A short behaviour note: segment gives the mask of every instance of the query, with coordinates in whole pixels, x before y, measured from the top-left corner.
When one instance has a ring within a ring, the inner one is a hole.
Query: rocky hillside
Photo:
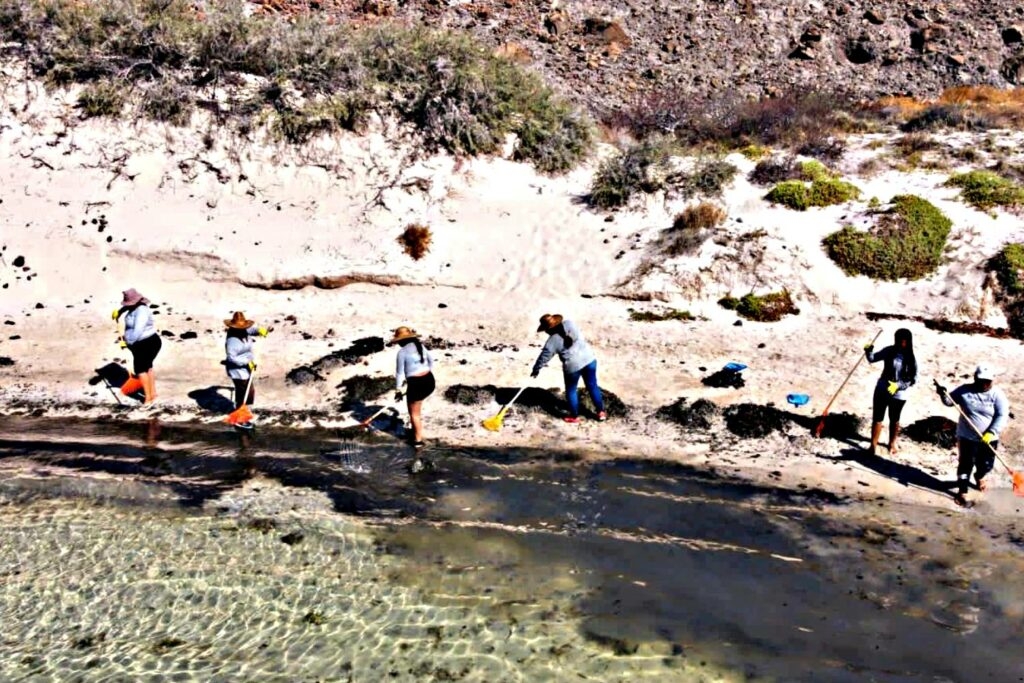
[[[981,84],[1009,87],[1024,83],[1024,4],[1010,0],[956,0],[910,3],[893,0],[694,0],[682,2],[628,0],[620,3],[567,0],[477,0],[466,2],[423,0],[261,0],[268,11],[293,11],[310,8],[338,19],[373,21],[383,17],[427,21],[430,25],[465,28],[509,55],[540,70],[560,89],[593,110],[613,109],[642,98],[645,93],[664,91],[681,96],[764,95],[794,89],[841,90],[869,96],[892,95],[933,96],[950,86]]]

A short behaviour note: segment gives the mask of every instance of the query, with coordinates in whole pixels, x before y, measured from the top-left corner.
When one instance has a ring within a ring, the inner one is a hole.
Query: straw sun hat
[[[416,331],[406,326],[400,326],[394,330],[393,337],[388,343],[388,345],[394,344],[404,340],[417,338],[419,336]]]
[[[231,319],[224,320],[224,323],[227,328],[241,330],[249,329],[255,325],[254,321],[249,320],[245,317],[244,313],[240,311],[233,312],[233,314]]]
[[[537,332],[545,332],[557,326],[563,322],[563,316],[556,314],[546,314],[540,317],[540,323]]]

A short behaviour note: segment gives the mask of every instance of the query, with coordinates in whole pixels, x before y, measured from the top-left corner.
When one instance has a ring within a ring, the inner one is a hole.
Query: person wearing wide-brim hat
[[[538,377],[540,371],[556,353],[562,362],[566,397],[570,413],[562,419],[569,423],[579,423],[579,413],[578,382],[582,378],[595,407],[598,421],[607,420],[602,394],[597,379],[597,360],[595,354],[576,325],[559,314],[546,314],[541,317],[537,331],[547,333],[549,337],[535,363],[530,377]]]
[[[243,405],[252,405],[255,397],[255,388],[250,379],[256,367],[255,358],[253,351],[253,337],[258,335],[265,337],[272,328],[258,327],[254,321],[247,319],[243,312],[235,311],[230,319],[223,320],[226,329],[225,348],[226,358],[224,363],[228,377],[232,380],[234,387],[234,403],[236,410]]]
[[[970,506],[967,496],[972,469],[979,492],[988,489],[984,478],[993,468],[1001,431],[1007,425],[1009,414],[1009,405],[1007,397],[1001,388],[993,386],[995,371],[990,365],[982,363],[975,368],[973,383],[962,385],[951,391],[936,383],[937,393],[946,406],[958,406],[961,412],[956,434],[958,443],[957,494],[953,497],[957,505]]]
[[[112,313],[113,320],[123,322],[124,330],[121,336],[121,346],[127,348],[132,353],[134,374],[139,378],[143,388],[145,405],[152,405],[157,398],[153,365],[156,357],[161,350],[162,342],[156,328],[153,313],[149,306],[150,301],[135,289],[131,288],[123,291],[122,303]]]
[[[423,344],[415,330],[405,326],[400,326],[394,330],[393,336],[388,345],[398,344],[399,348],[396,359],[396,389],[395,400],[398,401],[405,397],[413,429],[412,442],[417,449],[423,446],[422,406],[425,399],[437,388],[433,372],[434,361],[429,351]],[[407,386],[403,394],[403,383]]]

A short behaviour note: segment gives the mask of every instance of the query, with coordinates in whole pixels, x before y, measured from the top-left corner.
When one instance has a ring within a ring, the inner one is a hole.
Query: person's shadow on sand
[[[205,411],[220,414],[229,414],[235,409],[234,404],[232,400],[220,393],[221,388],[231,393],[233,387],[212,386],[194,390],[188,393],[188,397],[194,400],[199,408]]]
[[[105,384],[119,402],[121,402],[119,396],[120,388],[127,382],[131,375],[127,368],[115,362],[110,362],[103,366],[94,370],[95,375],[88,380],[89,386],[95,386],[101,383]],[[145,396],[140,388],[139,390],[128,396],[141,402]]]
[[[956,481],[943,481],[915,467],[895,462],[877,455],[872,455],[869,451],[858,448],[846,448],[841,450],[839,456],[833,456],[819,455],[818,457],[835,462],[854,462],[895,481],[905,486],[914,486],[944,494],[950,494],[952,489],[956,486]]]

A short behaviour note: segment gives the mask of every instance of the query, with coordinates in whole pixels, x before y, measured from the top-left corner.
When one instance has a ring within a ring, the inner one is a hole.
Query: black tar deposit
[[[461,405],[481,405],[496,401],[501,405],[507,404],[517,394],[518,388],[499,388],[492,385],[478,386],[457,384],[446,388],[443,395],[449,402]],[[525,412],[540,411],[559,417],[566,415],[568,408],[561,391],[528,387],[521,394],[514,405]],[[612,392],[602,387],[602,392],[606,412],[610,418],[626,416],[632,409]],[[581,415],[593,417],[595,413],[593,404],[585,389],[581,386],[579,391]]]
[[[952,448],[956,443],[956,422],[942,416],[930,416],[906,426],[903,433],[908,438],[918,442],[932,444],[944,448]]]
[[[702,384],[712,387],[721,388],[733,387],[738,389],[746,385],[740,370],[739,372],[724,368],[706,377],[701,380]]]
[[[688,404],[688,399],[681,397],[671,404],[658,409],[657,414],[661,418],[677,424],[688,429],[701,429],[706,430],[711,428],[713,419],[721,413],[720,408],[714,403],[706,399],[699,399],[692,404]]]
[[[384,339],[380,337],[368,337],[355,340],[349,347],[324,356],[310,364],[299,366],[289,371],[286,376],[286,381],[292,384],[303,385],[324,380],[324,375],[339,366],[356,364],[364,357],[385,350]]]
[[[372,377],[365,375],[356,375],[341,382],[339,386],[344,393],[341,405],[342,410],[349,410],[354,404],[376,400],[394,388],[394,378],[386,376]]]

